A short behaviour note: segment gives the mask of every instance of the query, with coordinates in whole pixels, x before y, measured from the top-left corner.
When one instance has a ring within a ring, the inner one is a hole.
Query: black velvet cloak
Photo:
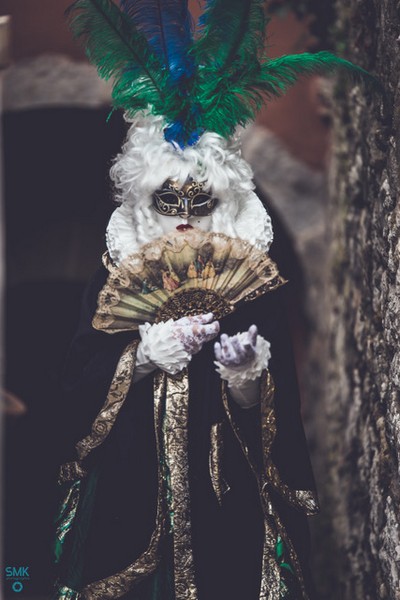
[[[133,600],[244,600],[312,597],[308,571],[309,538],[306,516],[317,511],[313,479],[302,425],[294,364],[282,307],[282,290],[278,289],[240,307],[220,322],[222,332],[233,335],[256,323],[261,335],[271,343],[270,373],[275,385],[274,404],[270,375],[264,377],[264,403],[250,409],[241,409],[222,390],[221,380],[214,367],[213,342],[207,344],[191,361],[188,371],[189,392],[186,459],[179,458],[177,476],[186,478],[189,492],[186,507],[177,497],[171,506],[171,474],[165,452],[157,446],[165,433],[162,422],[158,431],[154,416],[154,374],[132,385],[105,435],[103,423],[97,422],[97,445],[79,461],[72,449],[61,472],[61,491],[68,496],[59,516],[57,535],[59,587],[55,598],[122,598]],[[103,267],[86,290],[80,324],[72,345],[65,373],[66,413],[63,418],[63,434],[75,443],[86,438],[106,399],[113,376],[125,347],[138,337],[137,332],[110,334],[94,330],[91,323],[96,307],[98,293],[105,283],[107,272]],[[159,502],[165,507],[162,534],[155,540]],[[263,558],[267,532],[276,565],[271,569],[271,548],[268,568]],[[182,527],[182,514],[186,531],[192,529],[184,542],[174,539],[174,528]],[[191,567],[192,583],[179,587],[177,580]],[[156,546],[156,561],[147,560],[151,543]],[[279,590],[272,591],[274,574],[280,573]],[[137,563],[130,576],[121,575],[128,566]],[[265,436],[271,440],[276,426],[271,452],[265,444]],[[118,384],[127,376],[122,369]]]

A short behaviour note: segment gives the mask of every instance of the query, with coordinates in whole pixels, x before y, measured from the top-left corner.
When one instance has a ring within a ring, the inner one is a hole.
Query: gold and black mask
[[[217,205],[218,199],[214,197],[209,193],[203,190],[204,184],[200,182],[191,181],[180,187],[176,181],[169,179],[164,182],[162,187],[154,192],[152,196],[153,200],[153,207],[156,212],[162,215],[169,216],[179,216],[183,218],[209,216]]]

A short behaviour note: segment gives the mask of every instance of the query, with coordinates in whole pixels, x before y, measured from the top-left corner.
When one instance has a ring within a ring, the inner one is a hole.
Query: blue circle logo
[[[13,591],[18,593],[22,591],[23,589],[23,585],[21,581],[15,581],[12,585],[12,589]]]

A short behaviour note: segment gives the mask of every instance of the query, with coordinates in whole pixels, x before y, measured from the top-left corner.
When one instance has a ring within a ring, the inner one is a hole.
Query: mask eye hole
[[[177,183],[172,180],[167,180],[162,186],[162,187],[154,192],[152,196],[152,205],[154,210],[161,215],[170,216],[177,216],[181,207],[183,193],[180,189]]]
[[[194,216],[209,216],[214,210],[218,203],[218,199],[213,197],[207,193],[201,192],[194,197],[191,204],[191,213]]]

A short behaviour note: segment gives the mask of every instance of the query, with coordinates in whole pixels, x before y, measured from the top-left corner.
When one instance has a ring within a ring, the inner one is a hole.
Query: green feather
[[[166,75],[157,57],[152,51],[142,33],[138,31],[127,17],[111,0],[76,0],[68,10],[67,13],[74,36],[81,39],[85,46],[87,56],[92,63],[96,65],[99,75],[106,80],[114,78],[113,100],[115,107],[125,109],[129,113],[133,113],[150,105],[157,114],[162,114],[162,107],[165,100]]]
[[[200,36],[193,46],[193,53],[199,65],[212,65],[218,73],[226,73],[234,66],[246,64],[250,61],[257,61],[259,51],[263,49],[266,26],[267,21],[264,9],[264,0],[210,0],[206,9],[200,21]]]
[[[205,77],[202,85],[197,91],[197,98],[198,103],[202,108],[202,119],[203,125],[206,130],[214,131],[224,137],[228,137],[233,134],[237,125],[245,125],[249,120],[253,118],[257,109],[261,107],[262,101],[262,97],[257,90],[251,90],[245,99],[239,95],[243,92],[242,87],[235,82],[222,76],[218,79],[214,78],[210,75],[210,81],[213,85],[207,85],[207,81]]]
[[[261,66],[260,76],[254,80],[252,84],[256,86],[265,94],[269,97],[277,97],[282,96],[301,76],[328,75],[340,71],[348,74],[356,81],[361,81],[371,85],[376,88],[381,88],[379,81],[365,70],[358,66],[327,51],[323,51],[314,54],[310,53],[304,53],[292,55],[286,55],[265,61]]]
[[[217,77],[212,67],[203,67],[196,91],[196,99],[203,109],[203,121],[205,129],[214,131],[225,137],[233,135],[236,125],[244,125],[254,117],[265,101],[282,96],[300,77],[316,75],[326,75],[339,71],[344,71],[357,81],[363,81],[371,84],[374,88],[379,88],[379,81],[363,69],[346,60],[340,58],[328,52],[320,52],[315,54],[307,53],[288,55],[273,59],[269,59],[260,64],[253,62],[249,64],[247,69],[238,69],[229,75],[222,74]]]
[[[210,0],[201,22],[201,37],[194,43],[193,52],[199,66],[192,92],[193,101],[201,107],[203,129],[214,131],[225,137],[232,135],[237,125],[244,125],[255,116],[266,99],[280,97],[302,76],[323,75],[339,70],[346,71],[356,79],[372,83],[374,87],[379,86],[378,82],[365,70],[328,52],[310,53],[283,56],[278,58],[260,60],[260,54],[263,50],[266,21],[262,0]]]
[[[131,118],[140,110],[150,107],[153,114],[161,115],[178,130],[185,132],[185,138],[190,140],[193,132],[205,130],[213,131],[224,137],[232,135],[237,125],[244,125],[255,116],[265,100],[282,96],[300,77],[327,74],[340,70],[348,73],[354,78],[371,84],[376,88],[380,88],[379,82],[365,70],[328,52],[295,54],[272,59],[262,59],[266,22],[263,0],[208,0],[207,7],[200,23],[200,35],[190,50],[196,64],[193,74],[185,79],[182,86],[171,85],[168,74],[144,36],[112,0],[76,0],[68,11],[74,36],[83,40],[89,58],[97,67],[100,76],[106,79],[113,78],[113,103],[115,108],[123,108]]]
[[[201,108],[204,129],[214,131],[225,137],[232,135],[237,125],[245,125],[262,105],[262,96],[256,88],[250,88],[245,81],[250,73],[260,73],[259,53],[263,52],[266,23],[263,0],[210,0],[201,22],[201,37],[194,43],[193,52],[199,65],[196,81],[193,87],[194,100]],[[243,90],[248,91],[244,97]]]

